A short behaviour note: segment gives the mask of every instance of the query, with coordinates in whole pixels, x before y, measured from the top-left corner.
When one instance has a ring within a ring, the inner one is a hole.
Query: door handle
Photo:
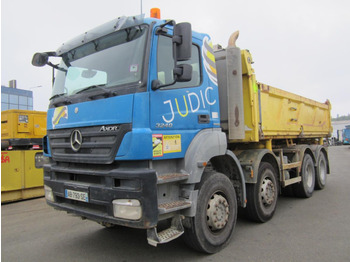
[[[210,116],[206,114],[202,115],[198,115],[198,123],[201,124],[206,124],[210,123]]]

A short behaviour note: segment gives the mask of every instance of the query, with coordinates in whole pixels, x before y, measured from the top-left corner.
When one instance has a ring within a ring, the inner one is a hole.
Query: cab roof
[[[143,15],[133,16],[126,17],[126,16],[119,17],[101,25],[86,32],[62,44],[56,51],[56,55],[59,56],[77,47],[111,33],[130,27],[139,25],[144,24],[149,24],[156,23],[156,25],[160,25],[166,23],[166,20],[162,20],[153,18],[144,18],[144,13]],[[193,36],[198,39],[203,39],[205,35],[200,33],[192,32]]]

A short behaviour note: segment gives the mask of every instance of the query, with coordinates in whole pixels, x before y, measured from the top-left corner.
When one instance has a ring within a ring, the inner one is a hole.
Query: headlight
[[[139,200],[133,199],[115,199],[117,200],[113,200],[113,207],[114,217],[132,220],[139,220],[142,216],[142,210],[141,205]]]

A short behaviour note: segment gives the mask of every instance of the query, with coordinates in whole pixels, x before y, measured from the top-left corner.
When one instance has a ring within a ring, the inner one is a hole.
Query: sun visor
[[[119,30],[133,26],[139,25],[144,23],[144,14],[142,15],[127,17],[123,16],[113,20],[101,25],[78,36],[64,43],[58,48],[56,52],[59,56],[73,49],[86,43]]]

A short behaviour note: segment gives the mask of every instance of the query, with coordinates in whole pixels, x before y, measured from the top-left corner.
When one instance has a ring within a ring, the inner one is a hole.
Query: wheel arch
[[[249,150],[246,150],[239,153],[237,157],[238,157],[244,173],[246,183],[250,183],[252,184],[257,183],[257,180],[259,168],[261,162],[267,162],[271,164],[275,169],[277,176],[276,180],[277,179],[279,182],[280,176],[280,166],[278,161],[277,160],[275,155],[270,150],[266,149],[253,149]]]
[[[303,159],[305,154],[309,154],[312,158],[314,164],[316,167],[316,162],[317,158],[316,157],[313,150],[309,147],[305,147],[305,149],[302,153],[302,157],[303,155],[302,159]]]
[[[315,145],[311,147],[311,148],[314,153],[315,159],[315,166],[316,168],[318,158],[321,153],[323,153],[325,157],[327,165],[327,174],[330,174],[330,166],[329,162],[328,151],[326,147],[322,145]]]
[[[300,144],[302,145],[297,145],[291,148],[291,149],[295,149],[299,153],[300,159],[300,161],[303,161],[304,157],[305,154],[309,154],[311,157],[315,165],[317,158],[315,154],[317,146],[316,145],[312,145]],[[297,154],[295,154],[294,157],[296,157]],[[295,159],[293,160],[296,161]]]
[[[245,179],[243,171],[239,161],[235,154],[231,150],[227,150],[225,155],[216,156],[211,159],[210,162],[214,170],[224,174],[231,180],[235,189],[237,197],[238,204],[243,207],[247,206],[246,205],[246,194]]]
[[[184,162],[184,168],[186,172],[190,174],[190,176],[187,182],[189,184],[195,184],[200,182],[202,175],[207,163],[214,157],[221,156],[226,154],[227,146],[226,134],[221,131],[221,129],[206,129],[201,131],[195,136],[190,145],[185,155]]]
[[[280,169],[281,171],[280,164],[277,160],[275,156],[271,153],[266,153],[262,158],[259,164],[259,167],[261,162],[266,162],[271,164],[275,170],[276,172],[277,178],[276,176],[277,181],[278,185],[280,181],[280,176],[281,174]]]
[[[322,147],[320,151],[321,154],[321,151],[324,155],[326,160],[327,166],[327,174],[330,174],[330,165],[328,155],[328,149],[327,151],[325,147]]]

